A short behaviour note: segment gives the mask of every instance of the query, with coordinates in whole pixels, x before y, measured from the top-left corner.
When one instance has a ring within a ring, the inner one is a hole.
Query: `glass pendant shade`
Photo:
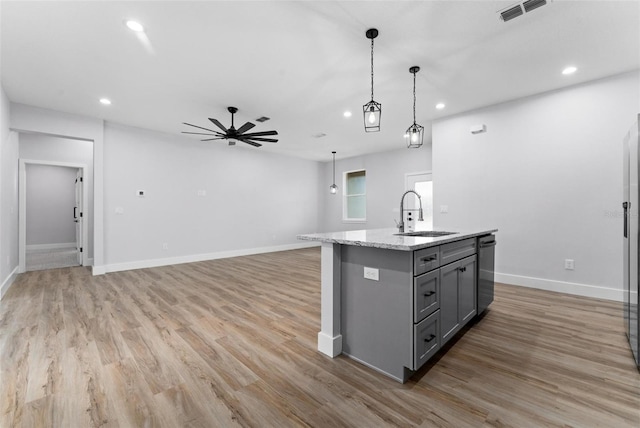
[[[366,132],[376,132],[380,131],[381,108],[381,104],[372,100],[363,106],[364,126]]]
[[[405,137],[407,141],[407,148],[418,148],[423,145],[424,131],[424,127],[415,123],[409,127],[406,132]]]
[[[405,138],[407,141],[407,148],[418,148],[423,145],[424,127],[416,123],[416,74],[421,68],[417,66],[412,66],[409,70],[413,75],[413,123],[407,130],[405,134]]]
[[[338,189],[337,185],[335,183],[330,186],[330,193],[332,194],[336,194]]]

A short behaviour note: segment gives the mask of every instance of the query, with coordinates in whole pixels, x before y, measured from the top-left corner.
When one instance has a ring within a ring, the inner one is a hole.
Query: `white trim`
[[[354,170],[347,171],[343,171],[342,182],[342,223],[367,223],[367,200],[366,169],[362,168]],[[358,172],[364,172],[365,178],[365,193],[359,194],[347,195],[346,191],[347,185],[347,178],[348,174],[355,173]],[[347,199],[349,197],[354,197],[357,196],[365,196],[365,218],[348,218]]]
[[[26,272],[26,251],[27,247],[26,242],[26,164],[55,166],[73,168],[82,170],[82,176],[86,177],[87,166],[86,164],[51,161],[28,159],[19,159],[19,214],[18,265],[18,272],[22,273]],[[82,246],[85,250],[83,253],[83,265],[87,265],[88,241],[88,221],[83,221]],[[89,208],[87,207],[88,195],[88,186],[83,186],[83,206],[81,210],[85,219],[89,218],[88,214]]]
[[[76,248],[76,242],[72,242],[70,243],[65,243],[43,244],[27,244],[25,248],[27,251],[32,250],[44,250],[55,249]]]
[[[98,275],[106,273],[163,266],[180,264],[227,258],[290,250],[314,247],[320,246],[318,242],[305,242],[292,244],[236,250],[218,252],[214,253],[200,254],[167,258],[146,260],[112,264],[101,266],[93,266],[93,275]]]
[[[18,275],[18,266],[16,266],[4,281],[0,287],[0,300],[2,299],[10,287],[14,282],[16,279]]]
[[[318,351],[332,358],[334,358],[342,353],[342,334],[332,337],[325,333],[321,331],[317,335],[318,341],[318,345],[317,347]]]
[[[523,276],[499,273],[495,272],[495,279],[496,282],[544,290],[570,294],[581,296],[623,302],[623,290],[614,288],[575,283]]]
[[[421,172],[417,172],[405,173],[405,191],[410,190],[408,186],[409,178],[410,177],[418,176],[423,175],[428,175],[430,179],[430,181],[433,181],[433,176],[432,171],[423,171]]]

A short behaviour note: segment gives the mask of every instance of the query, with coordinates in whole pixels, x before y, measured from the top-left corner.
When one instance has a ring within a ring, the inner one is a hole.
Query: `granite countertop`
[[[385,229],[375,229],[298,235],[296,239],[338,244],[360,246],[407,251],[411,251],[466,239],[496,232],[499,229],[479,229],[472,231],[459,231],[452,229],[447,231],[457,233],[438,237],[403,236],[395,235],[399,231],[395,228],[389,228]]]

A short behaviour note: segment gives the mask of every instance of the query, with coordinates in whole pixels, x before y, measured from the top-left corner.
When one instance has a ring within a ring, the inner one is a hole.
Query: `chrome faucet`
[[[410,193],[414,193],[418,198],[420,206],[419,210],[419,214],[418,221],[424,221],[423,216],[423,210],[421,200],[421,198],[419,194],[413,190],[408,190],[402,195],[400,205],[400,222],[396,224],[400,233],[404,233],[404,199],[406,195]]]

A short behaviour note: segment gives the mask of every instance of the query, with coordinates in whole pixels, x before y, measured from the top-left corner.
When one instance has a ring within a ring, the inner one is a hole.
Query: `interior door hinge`
[[[83,253],[83,249],[81,246],[80,251],[80,253]]]
[[[83,182],[83,177],[80,177],[80,182]]]
[[[83,213],[81,211],[80,215],[81,219],[83,217]]]

